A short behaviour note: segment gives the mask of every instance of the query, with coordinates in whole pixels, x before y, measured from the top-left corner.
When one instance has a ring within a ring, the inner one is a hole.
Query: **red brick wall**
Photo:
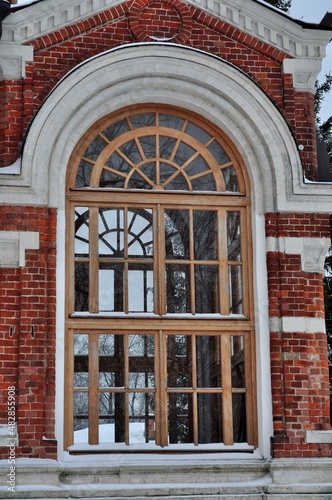
[[[221,21],[194,7],[184,4],[178,0],[167,0],[163,2],[150,2],[146,0],[134,0],[105,11],[86,20],[37,39],[32,42],[35,52],[34,63],[28,66],[22,92],[21,86],[16,82],[7,82],[3,92],[5,96],[10,96],[10,102],[23,103],[21,114],[25,131],[39,107],[58,81],[78,64],[93,56],[115,47],[139,41],[154,41],[154,37],[174,35],[171,41],[202,50],[217,56],[234,65],[248,74],[272,100],[286,119],[298,143],[305,146],[301,154],[307,179],[315,180],[317,170],[313,100],[312,94],[294,93],[291,75],[282,75],[282,62],[287,54]],[[7,152],[6,156],[1,156],[0,167],[13,163],[16,159],[22,130],[10,131],[8,128],[0,131],[0,143]],[[5,122],[15,123],[11,120],[12,109],[5,107]],[[148,14],[150,18],[149,24],[144,23],[141,17]],[[178,20],[181,16],[181,29],[177,35],[173,34],[179,29]]]
[[[330,428],[329,374],[328,369],[326,333],[320,332],[314,333],[271,331],[270,336],[272,389],[274,430],[275,434],[273,439],[272,450],[275,457],[331,456],[331,445],[305,444],[305,430],[321,430]],[[295,317],[324,318],[324,300],[321,274],[302,272],[300,255],[290,255],[270,251],[267,256],[269,295],[269,314],[271,318]],[[276,237],[330,237],[329,214],[268,214],[266,218],[266,228],[267,236]]]
[[[25,267],[18,269],[0,268],[0,286],[2,298],[0,302],[1,369],[0,390],[0,424],[7,424],[7,390],[9,386],[16,386],[16,417],[20,439],[19,447],[16,451],[17,456],[56,457],[56,443],[54,439],[55,349],[55,308],[56,286],[55,279],[56,257],[56,210],[31,207],[0,206],[0,229],[11,231],[38,231],[40,239],[40,250],[27,250]],[[1,458],[7,458],[9,450],[1,448]]]

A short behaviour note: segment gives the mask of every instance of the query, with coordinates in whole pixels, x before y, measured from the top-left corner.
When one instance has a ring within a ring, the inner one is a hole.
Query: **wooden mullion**
[[[189,267],[190,277],[190,312],[195,315],[196,309],[196,301],[195,278],[195,265],[194,258],[195,260],[194,249],[194,242],[193,219],[193,209],[188,209],[189,215],[189,255],[190,263]]]
[[[192,367],[192,389],[193,387],[192,396],[193,400],[192,401],[193,409],[192,407],[193,429],[193,441],[195,445],[199,445],[199,438],[198,425],[199,427],[198,418],[198,402],[197,397],[198,399],[197,390],[197,366],[196,362],[197,358],[196,347],[196,335],[190,335],[191,343]]]
[[[99,312],[99,260],[98,262],[99,253],[98,249],[99,243],[98,220],[98,215],[99,211],[98,207],[90,207],[89,212],[89,256],[90,260],[89,271],[89,312],[94,313]]]
[[[219,289],[220,313],[223,315],[228,315],[230,311],[229,288],[228,260],[228,250],[227,227],[227,212],[224,210],[218,210],[218,249],[219,271]]]
[[[65,336],[65,367],[66,373],[64,379],[64,450],[65,450],[74,443],[74,435],[73,437],[74,429],[73,423],[74,415],[74,394],[73,390],[74,382],[74,333],[73,329],[68,329]]]
[[[153,231],[154,237],[154,289],[155,313],[163,315],[166,314],[166,288],[164,276],[165,276],[165,251],[164,216],[164,210],[162,210],[160,204],[158,204],[155,211],[153,219],[154,223],[154,227]]]
[[[167,404],[168,400],[167,381],[167,336],[160,329],[158,333],[159,361],[158,386],[158,414],[159,412],[157,429],[158,431],[158,444],[163,447],[168,445],[168,421]]]
[[[99,380],[99,346],[98,344],[99,336],[97,332],[93,332],[89,334],[89,406],[89,444],[92,445],[99,444],[99,398],[98,394]]]
[[[128,278],[129,271],[128,266],[128,236],[127,232],[128,224],[128,208],[127,206],[123,208],[124,226],[124,254],[123,271],[122,269],[123,275],[123,288],[122,292],[123,296],[123,310],[127,315],[129,311],[129,301]]]
[[[129,406],[129,393],[128,389],[129,383],[129,341],[128,343],[129,337],[129,333],[123,335],[124,344],[123,348],[124,364],[124,386],[125,390],[124,395],[124,417],[125,427],[124,432],[126,446],[130,444],[130,429]]]
[[[223,391],[222,396],[222,418],[223,438],[223,442],[225,446],[233,445],[233,427],[232,404],[232,391],[231,368],[231,360],[230,335],[221,335],[222,351],[222,387]]]
[[[65,308],[66,306],[66,317],[75,311],[75,261],[76,263],[75,254],[75,205],[69,203],[67,204],[66,221],[66,233],[67,233],[65,250],[66,262],[65,268],[69,270],[66,275],[66,289],[70,292],[66,294]]]
[[[258,446],[257,424],[257,415],[256,392],[255,388],[256,380],[255,346],[255,332],[253,331],[243,337],[245,342],[244,349],[245,374],[246,394],[246,411],[247,419],[246,417],[247,427],[247,442],[251,445]]]

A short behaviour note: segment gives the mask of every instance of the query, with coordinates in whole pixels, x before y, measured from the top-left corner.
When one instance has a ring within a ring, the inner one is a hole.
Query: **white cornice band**
[[[187,0],[188,3],[233,26],[284,52],[292,57],[308,59],[324,59],[326,52],[326,46],[331,38],[331,31],[327,30],[313,29],[304,28],[287,17],[264,6],[256,3],[251,0]],[[71,24],[77,23],[108,8],[121,4],[124,0],[48,0],[47,3],[40,2],[12,14],[3,22],[3,42],[25,43]]]

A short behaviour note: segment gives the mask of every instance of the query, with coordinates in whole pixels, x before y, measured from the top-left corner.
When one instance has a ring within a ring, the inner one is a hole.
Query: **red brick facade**
[[[291,75],[283,74],[282,65],[286,53],[194,7],[177,0],[135,0],[123,3],[76,24],[70,25],[29,42],[34,47],[34,62],[26,65],[26,75],[21,81],[0,81],[0,166],[5,167],[14,163],[17,159],[32,121],[58,82],[79,64],[110,49],[129,44],[171,39],[173,43],[197,49],[222,59],[247,74],[267,95],[286,121],[297,143],[305,146],[300,154],[305,178],[315,181],[317,173],[315,122],[312,93],[295,91]],[[9,385],[17,387],[17,411],[19,442],[17,457],[55,458],[57,453],[54,424],[55,416],[56,252],[57,209],[28,206],[15,206],[15,200],[8,200],[8,204],[0,207],[0,231],[39,231],[40,250],[26,250],[25,266],[20,268],[0,268],[1,308],[0,326],[1,346],[1,374],[0,423],[7,423],[6,391]],[[305,430],[330,430],[329,385],[326,333],[286,332],[281,329],[270,333],[273,418],[275,435],[272,439],[271,452],[274,457],[331,457],[331,444],[308,444],[305,440]],[[276,251],[267,253],[268,293],[270,319],[279,319],[287,317],[324,318],[324,300],[321,274],[304,272],[301,268],[301,256]],[[266,217],[266,236],[273,238],[330,238],[329,214],[269,213]],[[3,448],[3,457],[7,458],[7,450]]]

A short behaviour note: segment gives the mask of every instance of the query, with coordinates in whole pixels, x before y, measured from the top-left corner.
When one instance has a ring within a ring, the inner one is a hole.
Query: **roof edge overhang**
[[[325,23],[317,24],[306,23],[293,19],[287,14],[257,0],[217,0],[210,2],[203,0],[185,0],[188,4],[205,12],[214,17],[231,25],[284,52],[290,57],[323,59],[326,54],[326,46],[332,38],[332,27],[327,26],[330,19],[329,14],[324,17],[329,21]],[[92,2],[88,0],[38,0],[20,9],[18,5],[12,9],[12,13],[3,24],[3,43],[27,44],[37,38],[41,37],[70,25],[80,22],[107,9],[122,4],[125,0],[96,0]]]

